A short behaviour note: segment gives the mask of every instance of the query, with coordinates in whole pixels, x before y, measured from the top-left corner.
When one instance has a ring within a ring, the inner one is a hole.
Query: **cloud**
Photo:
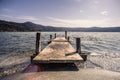
[[[32,16],[19,16],[15,18],[18,18],[16,19],[28,20],[32,21],[37,20],[38,20],[38,19]]]
[[[72,0],[78,2],[84,1],[82,0]]]
[[[108,14],[108,11],[102,11],[101,14],[105,16],[109,15]]]
[[[51,17],[46,17],[51,20],[52,20],[56,23],[59,23],[64,24],[62,26],[66,25],[69,26],[73,27],[71,26],[78,27],[82,26],[85,27],[98,26],[104,25],[106,23],[107,19],[98,20],[100,19],[96,20],[92,20],[84,19],[73,19],[75,20],[71,19],[63,19]]]
[[[92,2],[94,2],[94,4],[99,4],[99,2],[100,1],[96,0]]]
[[[15,17],[8,15],[6,15],[2,14],[4,15],[0,15],[2,17],[10,18],[14,18]]]
[[[80,9],[80,13],[83,13],[85,11],[81,10]]]
[[[8,18],[13,19],[11,18],[16,19],[29,21],[35,21],[39,19],[33,16],[16,16],[4,15],[0,15],[2,17]]]
[[[7,12],[13,12],[13,10],[5,8],[3,8],[2,11]]]

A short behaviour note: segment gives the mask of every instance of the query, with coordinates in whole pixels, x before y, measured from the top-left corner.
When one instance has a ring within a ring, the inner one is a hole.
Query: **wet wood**
[[[50,35],[50,41],[49,39],[48,44],[50,44],[52,40],[52,35]]]
[[[52,40],[52,42],[44,49],[33,59],[33,62],[38,63],[71,63],[79,61],[83,61],[82,57],[77,53],[76,52],[76,51],[68,41],[64,38],[54,38],[56,39]]]
[[[50,42],[52,39],[52,35],[50,35]]]
[[[56,32],[55,34],[55,39],[56,37]]]
[[[67,40],[67,31],[65,31],[65,37]]]
[[[41,48],[40,45],[40,36],[41,34],[40,33],[36,33],[36,51],[35,49],[36,55],[40,53],[38,52],[42,49],[39,48]]]
[[[76,38],[76,52],[80,54],[81,54],[81,39],[80,38]]]

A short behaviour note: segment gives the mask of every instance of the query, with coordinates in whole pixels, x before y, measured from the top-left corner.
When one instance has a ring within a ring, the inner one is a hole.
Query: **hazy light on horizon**
[[[38,24],[54,26],[59,27],[91,27],[95,26],[102,27],[109,27],[120,26],[120,9],[119,11],[120,5],[119,6],[120,0],[0,0],[0,19],[5,20],[19,22],[30,21]]]

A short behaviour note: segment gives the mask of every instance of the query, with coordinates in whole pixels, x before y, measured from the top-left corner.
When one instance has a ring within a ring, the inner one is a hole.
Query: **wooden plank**
[[[76,52],[76,51],[68,41],[64,38],[54,38],[56,39],[52,40],[52,42],[44,49],[33,59],[33,62],[46,63],[67,63],[70,62],[68,63],[79,61],[83,61],[82,57],[77,53]]]
[[[68,40],[62,37],[58,37],[53,40],[51,41],[54,42],[68,42]]]

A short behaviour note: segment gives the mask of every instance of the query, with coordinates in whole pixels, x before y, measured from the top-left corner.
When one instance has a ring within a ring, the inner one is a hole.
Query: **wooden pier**
[[[70,63],[79,62],[83,62],[84,60],[83,58],[86,56],[82,57],[80,54],[81,51],[79,50],[74,49],[70,43],[70,42],[67,38],[67,36],[63,37],[56,37],[56,35],[54,39],[51,39],[51,34],[50,36],[50,40],[51,40],[48,45],[49,46],[47,46],[41,51],[39,51],[39,41],[37,41],[37,39],[40,40],[37,38],[41,38],[40,37],[36,38],[36,55],[35,53],[31,58],[32,63]],[[65,31],[66,35],[67,35],[67,34]],[[35,35],[38,36],[40,35]],[[77,46],[79,47],[81,46]],[[78,49],[80,48],[76,48]]]

